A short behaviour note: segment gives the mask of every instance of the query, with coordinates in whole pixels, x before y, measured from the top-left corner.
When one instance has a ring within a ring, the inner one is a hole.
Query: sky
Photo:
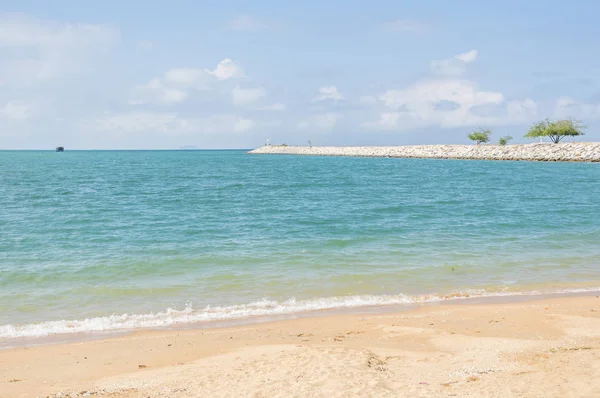
[[[312,145],[394,145],[468,143],[467,134],[477,128],[491,128],[493,141],[510,134],[516,143],[528,142],[523,136],[535,120],[573,117],[587,124],[586,136],[578,140],[600,141],[600,54],[598,50],[600,2],[541,0],[520,1],[441,0],[399,1],[386,0],[274,1],[162,1],[0,0],[0,149],[51,149],[61,144],[68,149],[167,149],[193,145],[202,148],[253,148],[264,144],[268,138],[272,144]]]

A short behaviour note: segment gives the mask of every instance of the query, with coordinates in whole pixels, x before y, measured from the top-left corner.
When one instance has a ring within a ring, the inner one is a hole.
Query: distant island
[[[498,160],[545,161],[580,162],[600,162],[600,142],[573,142],[560,144],[542,143],[507,145],[434,145],[400,146],[360,146],[352,147],[314,146],[310,147],[306,146],[266,145],[248,152],[250,154],[308,155],[315,156],[343,156],[368,157],[419,158],[449,159]]]

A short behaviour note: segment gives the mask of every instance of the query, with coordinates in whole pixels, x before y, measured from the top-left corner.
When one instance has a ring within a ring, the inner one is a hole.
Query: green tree
[[[507,143],[513,139],[513,137],[511,136],[504,136],[499,139],[499,145],[503,146],[507,144]]]
[[[525,136],[525,138],[536,138],[549,137],[554,144],[559,143],[564,137],[569,136],[573,137],[584,135],[583,131],[586,127],[580,121],[569,119],[554,121],[549,120],[551,119],[546,119],[533,125]]]
[[[480,143],[484,143],[489,142],[491,134],[492,134],[491,130],[487,129],[479,128],[468,135],[468,138],[473,141],[475,141],[478,146]]]

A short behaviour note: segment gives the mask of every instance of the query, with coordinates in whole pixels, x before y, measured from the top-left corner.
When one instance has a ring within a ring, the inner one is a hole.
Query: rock
[[[247,153],[251,154],[276,154],[326,156],[384,157],[403,158],[467,159],[490,160],[554,161],[600,162],[600,143],[564,143],[558,144],[536,143],[530,144],[508,145],[504,146],[494,145],[433,145],[411,146],[371,147],[324,147],[276,146],[263,146]]]

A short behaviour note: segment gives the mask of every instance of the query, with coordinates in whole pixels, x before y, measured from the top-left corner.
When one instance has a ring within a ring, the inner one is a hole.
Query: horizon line
[[[244,150],[251,150],[255,148],[150,148],[146,149],[140,148],[125,148],[103,149],[94,148],[76,149],[66,149],[65,147],[65,152],[86,151],[221,151]],[[0,151],[39,151],[56,152],[56,149],[38,148],[0,148]]]

